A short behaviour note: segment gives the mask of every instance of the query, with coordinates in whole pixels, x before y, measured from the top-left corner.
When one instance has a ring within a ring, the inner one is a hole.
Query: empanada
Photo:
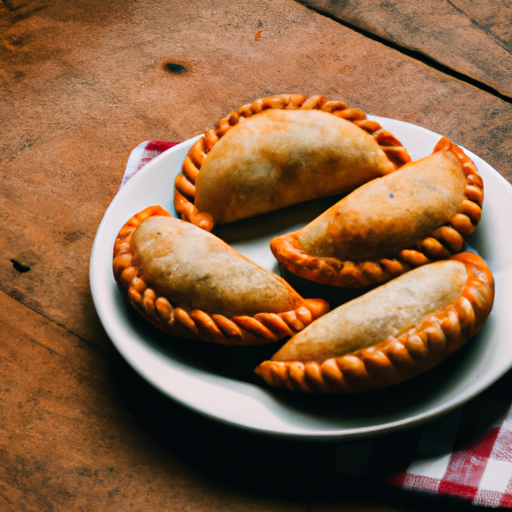
[[[483,181],[474,164],[460,148],[443,137],[438,143],[431,155],[406,165],[395,172],[374,180],[355,190],[300,230],[277,237],[271,241],[271,249],[275,257],[291,272],[313,281],[338,287],[360,287],[385,282],[413,268],[435,260],[444,259],[464,249],[464,238],[472,233],[480,220],[483,200]]]
[[[321,96],[307,97],[299,95],[277,95],[258,100],[235,111],[220,121],[217,128],[208,130],[191,148],[175,181],[174,206],[181,217],[208,231],[216,224],[227,223],[275,210],[304,201],[347,192],[370,180],[394,171],[410,159],[402,144],[376,122],[368,120],[362,111],[349,108],[342,101],[329,101]]]
[[[413,270],[333,310],[290,339],[272,358],[257,367],[256,371],[269,385],[311,393],[350,393],[380,388],[398,383],[432,368],[460,347],[478,331],[490,314],[494,296],[493,276],[486,263],[474,253],[462,253],[443,261],[431,263]]]
[[[328,305],[323,299],[304,299],[281,278],[246,259],[217,237],[187,222],[174,218],[162,207],[155,206],[147,208],[130,219],[121,229],[114,244],[113,259],[114,276],[124,296],[146,319],[159,328],[173,335],[228,345],[251,345],[271,342],[296,333],[328,310]]]

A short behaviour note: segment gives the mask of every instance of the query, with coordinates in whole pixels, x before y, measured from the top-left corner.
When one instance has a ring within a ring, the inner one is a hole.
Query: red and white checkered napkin
[[[370,441],[340,444],[337,453],[335,471],[348,476],[381,479],[389,485],[413,492],[462,498],[476,505],[492,507],[512,507],[512,372],[510,372],[490,388],[464,406],[422,426]],[[148,162],[177,143],[161,141],[147,141],[138,145],[130,154],[121,186],[125,183]]]
[[[411,460],[406,462],[404,470],[388,478],[388,483],[406,490],[464,498],[476,505],[492,507],[512,507],[512,401],[511,394],[512,374],[510,373],[476,398],[454,411],[419,428],[416,446],[410,455]]]
[[[127,161],[125,170],[120,187],[124,186],[140,169],[154,158],[169,149],[178,144],[177,142],[150,140],[151,141],[146,141],[139,144],[131,151]]]

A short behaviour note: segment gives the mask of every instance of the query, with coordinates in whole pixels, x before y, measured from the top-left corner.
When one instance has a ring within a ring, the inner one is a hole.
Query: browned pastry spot
[[[113,272],[120,289],[127,301],[152,324],[171,335],[228,345],[252,345],[273,342],[296,333],[328,310],[328,304],[322,299],[304,299],[280,277],[263,269],[239,254],[217,237],[189,223],[174,218],[160,206],[151,206],[133,216],[121,229],[115,241],[113,253]]]
[[[257,100],[240,108],[221,120],[216,128],[210,129],[193,145],[183,163],[182,171],[175,180],[174,206],[182,218],[208,231],[216,224],[229,222],[271,211],[311,199],[347,192],[368,181],[391,172],[410,161],[410,157],[399,141],[376,122],[368,120],[365,113],[360,110],[349,108],[342,101],[330,101],[322,96],[307,97],[302,95],[282,94]]]
[[[376,389],[396,384],[431,369],[459,348],[477,332],[490,314],[494,298],[494,285],[491,271],[481,257],[471,253],[461,253],[443,261],[432,263],[416,269],[337,308],[316,321],[306,329],[289,340],[271,359],[259,365],[255,370],[269,385],[309,393],[352,393]]]
[[[447,258],[464,249],[464,239],[474,231],[481,218],[483,198],[483,181],[474,164],[460,148],[443,137],[435,147],[432,155],[406,165],[392,174],[373,180],[354,191],[300,230],[277,237],[271,241],[271,249],[276,258],[291,272],[313,281],[339,287],[359,287],[385,282],[411,269],[433,261]]]

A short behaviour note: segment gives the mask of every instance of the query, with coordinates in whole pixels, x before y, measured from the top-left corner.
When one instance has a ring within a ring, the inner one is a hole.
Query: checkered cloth
[[[456,497],[479,506],[512,508],[512,371],[495,384],[465,405],[437,419],[420,426],[368,441],[339,445],[337,455],[337,471],[345,475],[379,479],[389,485],[414,493],[424,493],[446,497]],[[355,460],[357,454],[358,467],[354,468],[350,462]]]
[[[172,142],[152,140],[150,141],[146,141],[139,144],[132,150],[128,158],[124,174],[121,183],[121,187],[125,185],[140,169],[158,155],[178,144],[177,142]]]
[[[508,373],[493,386],[463,406],[439,418],[424,425],[368,441],[345,443],[338,445],[335,470],[340,474],[354,478],[375,478],[388,485],[414,493],[457,497],[475,505],[512,508],[512,372]],[[129,155],[121,187],[148,162],[177,143],[162,141],[147,141],[138,145]]]

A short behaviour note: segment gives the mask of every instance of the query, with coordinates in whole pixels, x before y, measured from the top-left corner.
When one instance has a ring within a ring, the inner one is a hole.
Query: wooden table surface
[[[262,437],[216,423],[185,409],[159,394],[124,363],[101,327],[91,298],[88,274],[89,257],[97,228],[119,185],[127,155],[138,142],[149,139],[180,141],[196,135],[234,109],[256,98],[279,93],[322,94],[373,114],[408,121],[446,135],[476,153],[512,182],[512,137],[512,3],[465,0],[368,0],[362,3],[354,0],[240,0],[111,0],[2,0],[0,7],[0,237],[2,247],[0,269],[0,511],[176,511],[187,510],[300,512],[373,511],[465,510],[471,507],[428,497],[408,496],[380,484],[376,478],[356,482],[333,473],[335,443],[310,443]]]

